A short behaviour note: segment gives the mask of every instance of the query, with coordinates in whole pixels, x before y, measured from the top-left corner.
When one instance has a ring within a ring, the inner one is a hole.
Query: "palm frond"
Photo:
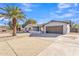
[[[8,5],[4,8],[0,8],[0,10],[7,11],[4,13],[0,13],[0,17],[6,17],[11,18],[16,17],[17,19],[21,19],[25,18],[25,16],[21,9],[15,6],[8,6]]]

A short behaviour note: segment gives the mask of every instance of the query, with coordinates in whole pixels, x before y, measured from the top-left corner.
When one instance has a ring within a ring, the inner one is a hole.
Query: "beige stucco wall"
[[[56,22],[52,22],[48,23],[48,24],[44,26],[44,33],[46,33],[46,27],[49,26],[63,26],[63,34],[66,34],[70,32],[70,25],[66,23]]]

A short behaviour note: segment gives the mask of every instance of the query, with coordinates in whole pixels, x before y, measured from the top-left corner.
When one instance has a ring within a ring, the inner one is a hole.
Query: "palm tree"
[[[21,9],[15,6],[7,6],[3,8],[0,8],[0,10],[1,10],[5,11],[0,13],[0,17],[5,17],[3,18],[11,19],[13,24],[12,27],[13,25],[13,36],[16,36],[16,25],[17,19],[21,19],[25,18],[24,14]]]
[[[9,25],[9,29],[13,29],[12,22],[10,20],[8,24]]]
[[[13,26],[11,25],[13,25],[11,21],[10,20],[8,24],[10,29],[13,29]],[[17,21],[16,23],[16,28],[19,28],[20,26],[20,25]]]

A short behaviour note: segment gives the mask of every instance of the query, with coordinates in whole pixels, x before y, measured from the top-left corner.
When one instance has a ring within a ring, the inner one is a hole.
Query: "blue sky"
[[[39,24],[47,22],[51,20],[71,20],[76,23],[79,23],[79,4],[77,3],[13,3],[15,4],[11,3],[0,3],[0,7],[5,7],[6,5],[17,6],[22,9],[25,14],[26,14],[27,18],[32,18],[36,20]],[[5,19],[6,20],[2,20],[2,18],[0,18],[0,25],[3,25],[9,21]],[[0,12],[2,12],[1,10]]]

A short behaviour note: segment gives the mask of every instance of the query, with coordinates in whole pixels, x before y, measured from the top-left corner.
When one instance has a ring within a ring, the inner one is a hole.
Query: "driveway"
[[[5,35],[5,38],[3,38],[4,36],[0,38],[0,55],[5,56],[72,56],[79,55],[79,34],[71,34],[63,35],[56,37],[31,37],[27,36],[30,35],[25,33],[23,34],[18,34],[17,36],[13,37],[6,37]],[[0,35],[4,35],[2,34],[0,34]]]
[[[53,42],[53,43],[40,53],[37,55],[42,56],[79,56],[79,34],[68,34],[66,35],[65,35],[57,37],[57,40]]]
[[[15,37],[7,37],[5,36],[5,38],[3,38],[2,37],[0,38],[0,55],[2,55],[2,56],[35,56],[35,55],[38,55],[42,51],[47,48],[51,44],[54,42],[54,39],[53,38],[49,38],[45,40],[45,39],[42,38],[39,38],[39,37],[28,37],[28,35],[24,33],[24,34],[20,34]],[[52,39],[52,40],[48,40],[48,39]],[[2,34],[3,35],[3,34]],[[4,35],[5,35],[5,34]]]

